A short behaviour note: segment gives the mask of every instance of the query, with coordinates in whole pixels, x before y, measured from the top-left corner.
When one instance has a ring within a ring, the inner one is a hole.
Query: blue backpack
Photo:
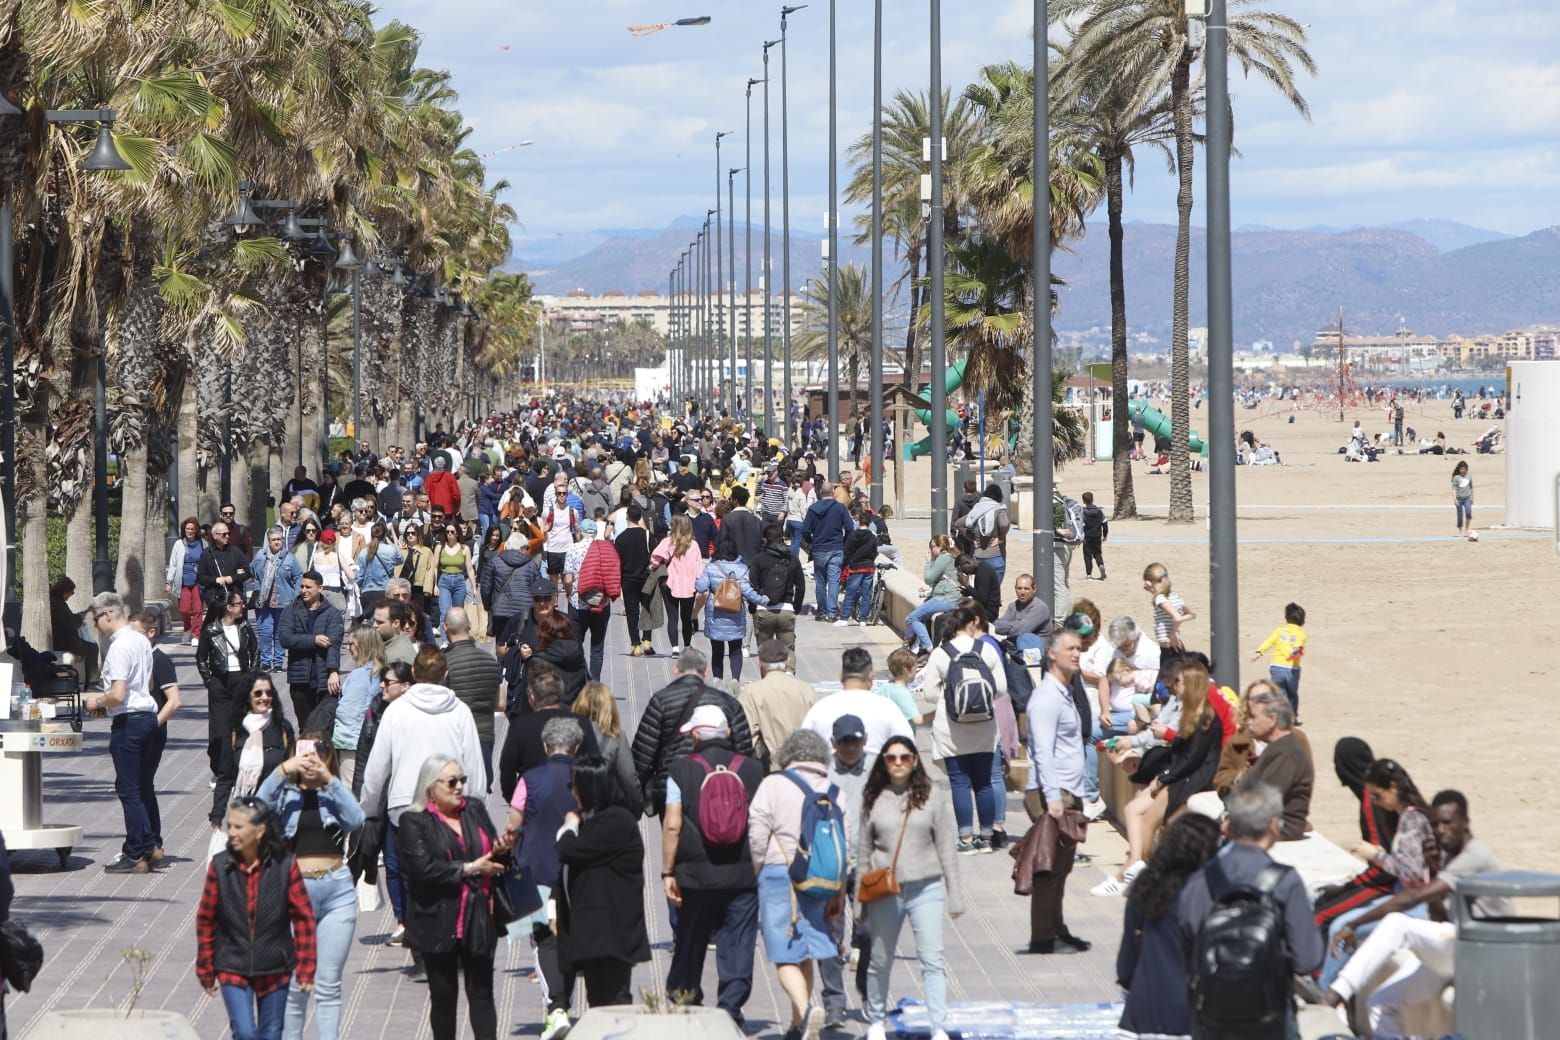
[[[816,791],[803,777],[790,769],[781,772],[804,792],[804,800],[797,848],[789,867],[790,880],[797,894],[829,899],[845,891],[848,864],[843,814],[839,804],[839,789],[831,783],[825,792]]]

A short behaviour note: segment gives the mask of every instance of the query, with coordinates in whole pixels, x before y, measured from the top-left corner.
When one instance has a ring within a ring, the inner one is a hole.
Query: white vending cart
[[[80,752],[83,747],[83,734],[73,729],[68,722],[8,719],[0,721],[0,828],[8,849],[55,849],[62,868],[67,865],[70,851],[81,841],[82,827],[74,825],[43,823],[43,760],[45,755]]]

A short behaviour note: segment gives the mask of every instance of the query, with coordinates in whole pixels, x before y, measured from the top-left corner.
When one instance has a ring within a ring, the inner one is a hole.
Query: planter
[[[744,1034],[724,1010],[708,1007],[687,1007],[668,1012],[651,1012],[639,1006],[617,1006],[589,1009],[570,1030],[570,1040],[606,1040],[631,1036],[636,1040],[745,1040]]]
[[[128,1017],[121,1011],[106,1009],[49,1012],[27,1034],[28,1040],[200,1040],[200,1035],[181,1014],[160,1010],[133,1011]]]

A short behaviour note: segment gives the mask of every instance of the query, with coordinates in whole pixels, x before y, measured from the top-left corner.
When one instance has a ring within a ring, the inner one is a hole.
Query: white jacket
[[[392,820],[399,820],[400,813],[421,803],[425,793],[415,791],[419,771],[430,756],[441,755],[457,760],[468,779],[467,795],[481,799],[486,792],[487,772],[472,711],[448,687],[418,682],[389,704],[382,717],[364,775],[360,803],[368,815],[378,815],[387,809]]]

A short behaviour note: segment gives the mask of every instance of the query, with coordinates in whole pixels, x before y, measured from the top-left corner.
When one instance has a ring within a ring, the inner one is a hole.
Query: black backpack
[[[791,590],[791,569],[789,564],[771,563],[763,569],[758,589],[768,598],[770,607],[777,607],[788,601]]]
[[[1253,1032],[1274,1028],[1283,1022],[1292,1008],[1292,974],[1286,951],[1283,909],[1273,896],[1288,868],[1274,863],[1263,869],[1252,884],[1237,886],[1228,880],[1217,857],[1204,869],[1213,906],[1196,935],[1189,975],[1191,1012],[1194,1023],[1212,1032]]]
[[[944,699],[950,722],[976,723],[994,720],[994,703],[997,696],[995,681],[989,668],[981,655],[979,642],[970,650],[962,653],[950,642],[945,642],[942,647],[949,660],[944,683]]]

